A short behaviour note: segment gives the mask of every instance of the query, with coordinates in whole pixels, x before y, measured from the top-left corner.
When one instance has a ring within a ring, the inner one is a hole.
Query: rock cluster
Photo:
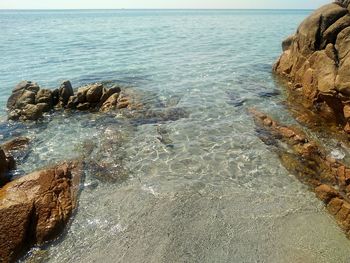
[[[343,163],[331,157],[327,156],[326,152],[322,147],[312,140],[303,132],[293,127],[281,125],[266,115],[253,109],[249,112],[253,115],[257,128],[258,135],[262,141],[271,146],[274,146],[283,165],[300,180],[308,185],[325,204],[328,210],[335,218],[344,231],[350,236],[350,168]]]
[[[78,88],[77,92],[74,91],[70,82],[68,81],[64,81],[59,88],[54,90],[46,89],[41,89],[38,84],[30,81],[22,81],[13,89],[12,93],[7,102],[7,107],[9,112],[8,117],[12,120],[37,120],[42,117],[43,113],[51,111],[55,109],[72,109],[81,111],[92,110],[98,110],[105,112],[115,109],[125,108],[129,106],[129,99],[125,96],[121,96],[121,91],[120,87],[105,88],[103,84],[97,83]]]
[[[274,71],[290,80],[294,89],[299,91],[314,106],[314,110],[321,112],[331,112],[335,120],[343,126],[345,131],[350,134],[350,40],[350,10],[349,1],[342,0],[324,6],[314,12],[307,18],[302,23],[298,28],[296,33],[285,40],[282,45],[283,53],[274,66]]]
[[[9,183],[0,189],[0,262],[13,262],[24,252],[31,246],[35,244],[41,244],[56,237],[62,230],[68,221],[74,209],[77,205],[77,199],[82,171],[81,164],[78,162],[61,163],[54,167],[47,168],[27,175]]]

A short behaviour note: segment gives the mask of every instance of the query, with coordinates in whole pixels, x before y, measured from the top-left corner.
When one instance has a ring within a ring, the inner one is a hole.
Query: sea
[[[79,206],[62,236],[42,247],[33,248],[22,262],[201,262],[331,263],[350,262],[350,242],[314,194],[283,167],[276,153],[258,138],[253,120],[248,112],[249,108],[256,108],[287,124],[295,123],[284,103],[287,97],[283,86],[272,73],[272,66],[282,52],[281,41],[294,32],[301,21],[313,11],[309,10],[20,10],[1,10],[0,15],[0,143],[20,135],[31,138],[31,149],[19,164],[13,176],[19,176],[62,161],[85,157],[87,164],[79,198]],[[6,102],[14,86],[22,80],[36,81],[41,87],[55,89],[65,80],[70,80],[74,88],[95,82],[116,83],[140,96],[146,108],[155,114],[151,116],[129,118],[118,112],[108,114],[63,112],[48,114],[38,123],[7,122]]]

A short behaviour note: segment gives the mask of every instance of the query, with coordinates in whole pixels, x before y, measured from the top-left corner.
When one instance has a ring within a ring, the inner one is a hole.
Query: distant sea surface
[[[1,10],[0,15],[0,141],[19,135],[29,136],[32,140],[32,150],[18,169],[24,173],[55,162],[79,156],[87,143],[95,145],[96,158],[110,165],[110,174],[128,174],[124,180],[100,180],[94,170],[87,170],[78,210],[66,234],[56,242],[47,247],[37,256],[47,262],[304,262],[350,262],[350,242],[325,211],[323,206],[307,188],[286,171],[275,154],[257,138],[254,125],[247,111],[248,107],[256,107],[287,123],[294,123],[283,103],[284,98],[283,88],[274,79],[271,68],[281,52],[281,41],[294,32],[299,24],[312,11],[308,10],[91,10],[17,11]],[[140,92],[149,106],[160,112],[171,109],[184,114],[161,120],[131,122],[119,116],[105,118],[98,114],[66,114],[48,117],[38,124],[18,124],[6,122],[6,102],[14,86],[21,80],[37,81],[42,87],[56,88],[68,78],[75,87],[94,82],[111,81]]]

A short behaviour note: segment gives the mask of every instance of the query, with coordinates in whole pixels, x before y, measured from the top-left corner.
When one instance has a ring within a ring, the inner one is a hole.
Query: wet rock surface
[[[13,262],[24,253],[27,249],[36,244],[42,244],[57,237],[61,233],[77,205],[77,200],[82,172],[82,166],[80,162],[66,162],[55,166],[43,169],[24,176],[5,185],[0,191],[0,262]]]
[[[299,92],[309,103],[309,107],[313,109],[318,115],[326,115],[332,117],[337,123],[343,127],[345,132],[349,134],[350,130],[349,118],[347,110],[350,104],[350,78],[349,71],[350,59],[349,50],[350,22],[349,1],[336,1],[336,2],[326,5],[317,10],[304,20],[294,35],[289,37],[282,43],[283,53],[277,62],[274,67],[274,71],[278,74],[289,80],[291,87]]]
[[[348,236],[350,235],[350,167],[329,155],[323,147],[313,140],[303,131],[295,127],[282,125],[275,121],[269,116],[252,108],[250,111],[253,117],[257,127],[257,133],[260,139],[278,154],[279,159],[286,169],[296,176],[299,180],[308,185],[316,194],[318,198],[324,202],[328,210],[334,217],[338,223]]]

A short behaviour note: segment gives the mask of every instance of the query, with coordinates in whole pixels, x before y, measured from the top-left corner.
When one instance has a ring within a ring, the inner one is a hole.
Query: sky
[[[207,9],[259,9],[314,9],[324,4],[331,2],[331,0],[0,0],[0,9],[119,9],[123,8],[128,9],[172,9],[176,8]]]

